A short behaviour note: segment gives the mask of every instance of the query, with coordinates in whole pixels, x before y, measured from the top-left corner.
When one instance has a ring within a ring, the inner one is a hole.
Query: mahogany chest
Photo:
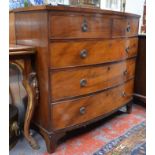
[[[133,97],[133,91],[135,70],[135,66],[138,43],[137,33],[138,34],[139,19],[138,15],[97,9],[56,6],[39,6],[37,7],[30,7],[22,9],[18,9],[14,10],[15,16],[15,31],[17,44],[19,44],[35,46],[37,50],[36,67],[38,77],[40,97],[34,115],[33,122],[45,139],[47,146],[48,152],[54,152],[58,140],[68,131],[89,124],[106,116],[117,110],[121,107],[126,105],[129,113],[131,110],[131,101]]]

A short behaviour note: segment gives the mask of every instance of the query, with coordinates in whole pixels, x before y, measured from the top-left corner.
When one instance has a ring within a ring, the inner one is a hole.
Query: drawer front
[[[49,27],[50,33],[50,39],[63,39],[82,38],[109,38],[111,35],[111,30],[112,20],[108,18],[103,16],[79,15],[75,14],[69,15],[53,15],[51,14],[49,19],[50,23]]]
[[[52,105],[52,113],[53,115],[52,120],[54,129],[56,130],[75,125],[91,120],[102,115],[107,114],[113,110],[114,110],[122,106],[128,102],[132,99],[133,89],[133,80],[129,81],[123,85],[117,87],[100,93],[78,99],[61,102],[59,102],[56,104]]]
[[[110,65],[105,65],[94,67],[87,67],[78,69],[76,68],[67,70],[52,72],[51,79],[51,86],[52,92],[51,90],[52,99],[53,101],[62,99],[86,94],[94,92],[101,90],[106,89],[119,84],[125,81],[134,77],[135,69],[135,59],[131,59],[126,61],[112,64]]]
[[[137,36],[138,34],[139,18],[134,18],[136,19],[115,19],[113,20],[112,33],[112,37],[121,37],[126,36],[128,37],[133,36]]]
[[[137,52],[138,43],[138,39],[136,38],[132,38],[128,39],[119,39],[100,41],[92,41],[72,42],[67,42],[51,43],[50,46],[50,67],[53,68],[62,68],[72,66],[77,66],[95,64],[96,64],[115,61],[125,59],[131,57],[136,56]]]

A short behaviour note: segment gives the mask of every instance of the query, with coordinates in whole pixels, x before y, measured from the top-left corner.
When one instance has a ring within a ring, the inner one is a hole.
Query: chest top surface
[[[141,16],[139,15],[130,13],[126,13],[117,11],[105,10],[97,8],[88,8],[68,6],[55,6],[43,5],[41,6],[32,6],[23,8],[19,8],[9,11],[12,12],[18,12],[33,11],[56,11],[71,12],[77,12],[82,13],[80,12],[89,13],[95,13],[111,15],[127,16],[135,17],[139,18]]]

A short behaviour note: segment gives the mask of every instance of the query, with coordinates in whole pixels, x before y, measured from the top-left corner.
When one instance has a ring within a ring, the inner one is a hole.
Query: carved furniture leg
[[[28,142],[29,142],[33,149],[39,149],[39,145],[38,144],[35,140],[30,134],[29,130],[30,126],[30,124],[33,114],[35,106],[35,92],[33,87],[29,84],[28,79],[27,81],[24,77],[23,82],[23,84],[27,92],[28,96],[28,101],[26,113],[25,117],[24,126],[24,135]]]
[[[132,103],[130,103],[126,105],[127,113],[130,114],[131,114],[132,110]]]
[[[21,65],[16,62],[11,62],[10,64],[14,65],[19,69],[23,76],[23,80],[22,82],[24,86],[24,87],[26,90],[28,97],[28,101],[27,108],[25,116],[24,127],[24,135],[27,141],[29,142],[33,149],[39,149],[39,145],[38,144],[32,136],[31,136],[29,131],[31,119],[32,119],[33,113],[35,107],[36,101],[38,98],[38,97],[37,80],[36,80],[35,76],[36,78],[36,73],[32,72],[30,75],[30,79],[27,79],[23,68]],[[36,92],[35,90],[36,88]]]

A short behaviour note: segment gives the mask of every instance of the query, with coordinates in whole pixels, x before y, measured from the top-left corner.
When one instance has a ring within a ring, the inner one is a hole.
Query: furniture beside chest
[[[38,149],[39,148],[38,144],[34,138],[30,135],[30,125],[31,121],[34,111],[38,98],[39,94],[39,91],[37,85],[37,81],[34,64],[33,62],[35,58],[35,48],[30,46],[24,46],[20,45],[10,44],[9,47],[9,64],[10,76],[14,76],[15,72],[13,72],[14,69],[18,70],[20,73],[22,77],[22,81],[21,81],[26,91],[28,97],[26,111],[24,122],[24,135],[26,139],[34,149]],[[15,83],[14,81],[10,81],[9,87],[9,91],[11,98],[12,104],[17,107],[18,107],[18,101],[21,96],[19,96],[23,93],[21,91],[18,95],[16,88]],[[15,130],[16,133],[18,129],[16,124],[16,128],[15,126],[11,129],[9,130]],[[23,111],[21,104],[19,108],[18,109],[18,114],[19,112],[19,111]],[[23,122],[19,122],[17,123],[21,123]],[[12,69],[12,73],[11,71]]]
[[[37,49],[37,53],[36,62],[40,95],[39,102],[36,108],[33,122],[45,139],[47,146],[48,152],[54,152],[58,140],[68,131],[89,124],[102,118],[117,110],[126,104],[129,113],[131,110],[131,105],[134,83],[135,65],[137,52],[138,40],[137,36],[138,30],[139,16],[131,14],[100,10],[101,9],[84,9],[80,8],[59,6],[55,7],[49,6],[40,6],[14,10],[15,14],[16,36],[17,44],[34,45]]]
[[[138,38],[139,38],[138,41],[138,53],[136,66],[135,77],[135,84],[134,91],[135,95],[134,93],[135,100],[139,101],[143,101],[141,102],[146,103],[146,35],[139,35]]]

